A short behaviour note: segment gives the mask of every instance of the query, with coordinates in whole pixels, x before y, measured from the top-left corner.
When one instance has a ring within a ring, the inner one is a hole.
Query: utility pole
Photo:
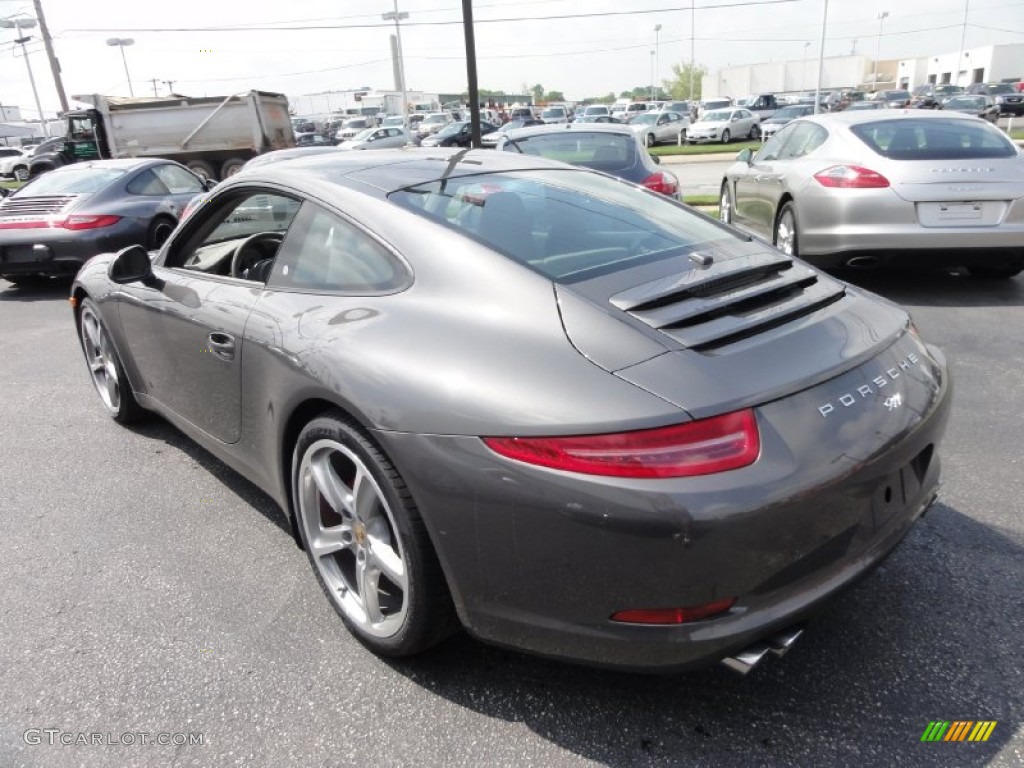
[[[407,128],[411,126],[407,123],[409,119],[407,103],[407,86],[404,71],[404,60],[400,29],[400,21],[409,18],[408,12],[398,12],[398,0],[394,0],[393,7],[393,12],[389,12],[382,15],[382,19],[386,21],[390,20],[394,21],[396,34],[399,74],[401,82],[400,86],[401,94],[401,104],[403,123]]]
[[[955,68],[951,82],[955,85],[959,85],[960,66],[962,62],[967,28],[969,5],[969,0],[965,0],[964,15],[959,51]]]
[[[694,0],[691,0],[691,24],[690,47],[690,66],[689,101],[693,102],[695,98],[694,84],[695,50],[694,44],[695,40],[695,17]],[[691,103],[691,113],[695,112],[694,111]]]
[[[152,78],[148,81],[152,84],[153,89],[154,97],[158,97],[157,84],[161,81],[157,78]]]
[[[475,149],[481,149],[481,140],[478,85],[477,78],[476,55],[472,8],[472,0],[462,0],[463,22],[467,68],[468,95],[470,102],[470,116],[471,146]]]
[[[41,35],[47,54],[56,90],[63,112],[68,112],[69,108],[60,73],[60,64],[55,55],[50,34],[48,29],[40,0],[33,0],[36,17],[38,21]]]
[[[823,73],[824,51],[826,40],[827,21],[828,13],[828,0],[825,0],[822,22],[817,78],[815,91],[814,114],[817,114],[821,112],[820,96],[822,83]]]
[[[883,11],[878,14],[879,28],[877,39],[876,51],[876,55],[874,63],[873,83],[872,90],[873,92],[877,91],[878,77],[878,60],[880,57],[880,48],[882,33],[882,29],[884,21],[889,15],[889,11]]]
[[[173,95],[173,84],[177,81],[169,80],[164,80],[162,81],[168,88],[168,95]]]

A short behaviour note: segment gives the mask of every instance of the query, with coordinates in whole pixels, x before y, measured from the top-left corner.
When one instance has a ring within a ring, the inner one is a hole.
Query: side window
[[[187,218],[188,230],[183,239],[177,239],[166,256],[165,267],[180,268],[217,275],[265,281],[278,250],[300,207],[300,201],[283,195],[250,189],[215,198]]]
[[[812,122],[797,123],[790,139],[783,148],[778,159],[785,160],[795,159],[805,156],[821,145],[827,136],[826,130]]]
[[[197,177],[187,170],[178,166],[169,164],[157,166],[152,170],[172,194],[195,194],[205,191],[203,185]]]
[[[165,184],[159,179],[152,168],[139,173],[134,179],[133,178],[125,188],[129,194],[144,196],[164,196],[169,194],[169,191]]]
[[[780,151],[798,126],[798,123],[790,123],[778,131],[758,150],[753,159],[754,162],[764,162],[773,161],[779,159]]]
[[[308,202],[299,213],[282,248],[268,283],[268,287],[358,294],[363,295],[393,292],[407,285],[410,278],[408,271],[396,256],[364,232],[340,217]]]

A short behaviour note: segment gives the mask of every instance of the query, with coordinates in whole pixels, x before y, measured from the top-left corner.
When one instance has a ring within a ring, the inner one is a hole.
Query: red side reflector
[[[823,186],[831,188],[886,188],[890,186],[889,181],[879,173],[863,167],[854,165],[837,165],[826,169],[814,175],[815,179]]]
[[[743,467],[754,462],[760,453],[759,433],[753,409],[749,409],[702,420],[653,429],[611,434],[558,437],[483,437],[486,445],[500,455],[530,464],[579,473],[617,477],[658,478],[705,475]]]
[[[675,197],[678,193],[678,181],[675,176],[670,173],[663,171],[657,171],[646,178],[641,182],[642,186],[659,193]]]
[[[718,601],[699,606],[658,609],[636,609],[617,612],[611,616],[611,620],[618,622],[636,624],[669,625],[681,624],[708,618],[728,611],[735,602],[735,598],[727,598]]]

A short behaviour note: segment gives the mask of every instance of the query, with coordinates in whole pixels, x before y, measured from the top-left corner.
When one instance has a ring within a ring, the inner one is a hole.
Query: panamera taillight
[[[759,432],[753,409],[748,409],[706,419],[659,428],[608,434],[552,437],[484,437],[484,442],[490,449],[503,456],[526,463],[566,471],[597,475],[642,478],[660,478],[705,475],[739,468],[754,463],[760,452]]]
[[[888,179],[879,173],[863,167],[854,165],[836,165],[821,171],[813,176],[822,186],[833,188],[867,189],[874,188],[886,188],[890,186]]]

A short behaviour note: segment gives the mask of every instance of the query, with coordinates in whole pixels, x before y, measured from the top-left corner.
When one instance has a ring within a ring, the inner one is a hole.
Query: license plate
[[[972,202],[927,202],[917,203],[917,215],[920,224],[925,227],[953,227],[964,226],[969,227],[998,226],[1005,215],[1008,205],[1008,201],[974,201]]]
[[[943,221],[966,221],[981,220],[983,209],[981,203],[964,203],[962,204],[939,204],[936,211],[938,220]]]

